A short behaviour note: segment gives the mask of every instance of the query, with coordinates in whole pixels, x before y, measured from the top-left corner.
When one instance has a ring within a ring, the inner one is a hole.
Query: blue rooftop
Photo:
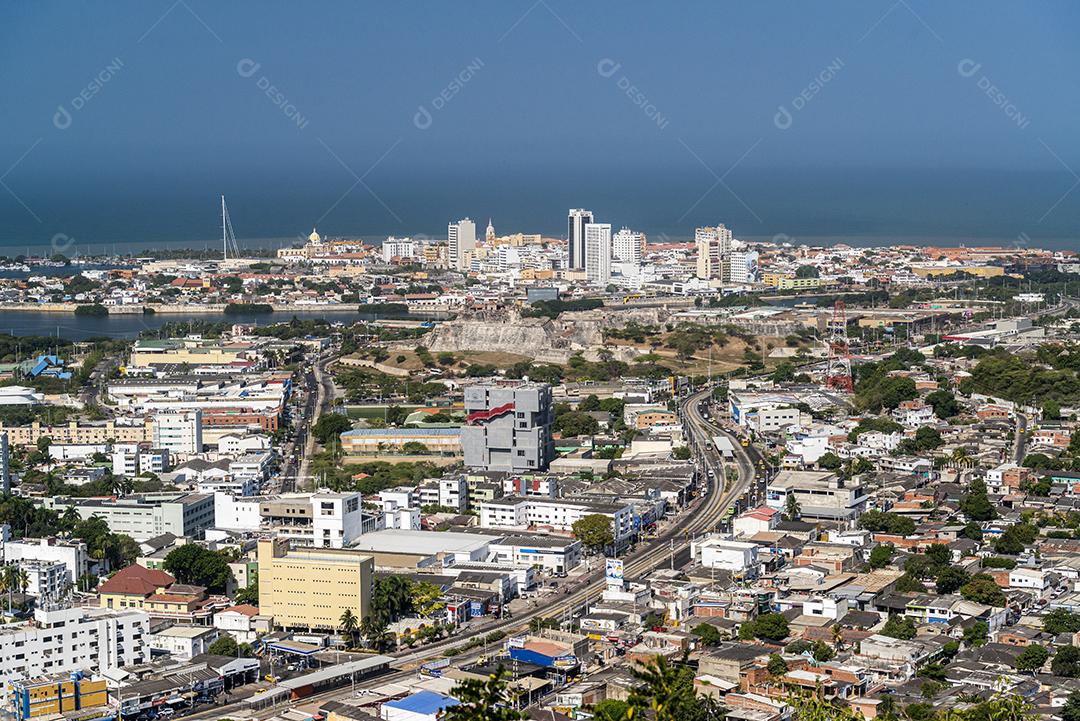
[[[457,699],[434,692],[424,690],[402,699],[388,702],[382,705],[415,713],[434,716],[442,710],[460,704]]]

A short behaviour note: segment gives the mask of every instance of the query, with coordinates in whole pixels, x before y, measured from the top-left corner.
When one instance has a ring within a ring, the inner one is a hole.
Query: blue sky
[[[914,215],[923,199],[917,186],[976,173],[970,195],[955,187],[957,211],[986,200],[980,182],[1029,194],[1013,223],[1034,233],[1076,217],[1080,188],[1039,219],[1071,187],[1080,164],[1079,112],[1080,4],[1068,2],[838,0],[834,2],[509,2],[205,2],[201,0],[119,0],[108,3],[41,2],[6,4],[0,30],[0,228],[0,241],[38,240],[63,227],[88,240],[213,237],[200,211],[219,191],[236,198],[238,235],[282,236],[317,222],[339,232],[437,232],[446,214],[501,215],[511,226],[531,223],[557,230],[569,205],[604,205],[606,193],[641,196],[610,202],[611,214],[648,225],[633,209],[647,207],[672,229],[729,214],[745,223],[747,233],[767,235],[817,212],[822,223],[858,220],[859,210],[821,190],[832,182],[897,174],[911,185],[885,185],[869,206],[911,195],[911,205],[894,208],[896,218]],[[811,207],[787,196],[804,193],[819,196]],[[132,206],[155,210],[134,218]]]

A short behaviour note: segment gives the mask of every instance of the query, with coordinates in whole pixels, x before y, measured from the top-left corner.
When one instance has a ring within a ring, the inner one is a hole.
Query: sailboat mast
[[[228,258],[227,230],[226,215],[226,209],[225,196],[221,194],[222,229],[223,239],[223,260],[227,260]]]

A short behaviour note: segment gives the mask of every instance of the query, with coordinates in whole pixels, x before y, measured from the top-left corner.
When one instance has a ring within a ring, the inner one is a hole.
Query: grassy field
[[[388,405],[378,405],[352,406],[346,405],[346,411],[347,417],[354,420],[359,419],[381,419],[385,416],[385,411]],[[402,407],[409,413],[423,406],[407,405]]]

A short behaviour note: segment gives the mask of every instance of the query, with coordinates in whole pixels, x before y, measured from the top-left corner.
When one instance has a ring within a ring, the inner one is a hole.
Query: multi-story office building
[[[53,610],[35,609],[34,622],[0,625],[0,683],[43,675],[82,670],[96,673],[140,664],[148,661],[150,656],[146,638],[149,632],[149,615],[137,610],[115,611],[90,608],[76,608]]]
[[[527,383],[488,384],[466,387],[464,391],[464,404],[467,415],[466,424],[460,430],[465,464],[472,468],[513,472],[545,470],[554,457],[554,442],[550,432],[553,418],[551,389],[548,384]]]
[[[313,546],[325,548],[342,548],[350,544],[367,530],[374,530],[374,516],[366,519],[361,508],[361,493],[344,493],[317,492],[255,497],[243,497],[225,493],[214,493],[216,526],[221,529],[235,531],[267,531],[292,541],[294,546]]]
[[[259,613],[274,617],[274,625],[282,628],[340,630],[342,613],[350,609],[359,620],[368,616],[374,580],[374,560],[372,556],[354,550],[319,548],[291,548],[287,538],[261,539],[258,544]]]
[[[491,542],[488,547],[494,557],[494,562],[516,566],[540,567],[555,573],[563,573],[575,568],[581,561],[583,554],[583,546],[579,540],[554,536],[515,536],[511,535]]]
[[[697,252],[697,278],[705,280],[723,280],[723,261],[730,250],[733,238],[732,231],[728,229],[721,223],[714,227],[705,227],[697,228],[695,232],[695,241]]]
[[[614,258],[623,263],[640,264],[642,260],[643,248],[645,244],[645,234],[623,227],[613,236],[612,245],[612,251]]]
[[[758,270],[758,252],[739,247],[730,251],[724,261],[722,270],[723,282],[733,284],[748,284],[756,281]]]
[[[475,224],[469,217],[456,222],[451,222],[448,226],[448,250],[449,262],[451,269],[459,271],[467,271],[472,252],[476,246],[476,231]]]
[[[61,512],[72,506],[83,520],[95,515],[107,523],[111,532],[128,535],[137,541],[143,541],[167,533],[180,537],[201,538],[206,528],[214,527],[214,499],[211,495],[191,493],[169,493],[165,492],[113,499],[101,499],[58,497],[46,499],[46,506]]]
[[[202,410],[196,410],[157,413],[154,418],[153,437],[153,444],[155,448],[163,448],[173,453],[186,454],[193,454],[202,452],[203,448],[202,431]]]
[[[568,258],[567,268],[574,270],[584,270],[586,266],[585,233],[585,226],[593,222],[593,215],[591,211],[582,209],[570,209],[568,216],[568,225],[567,236]]]
[[[844,481],[833,472],[784,470],[780,472],[766,487],[766,505],[777,510],[785,510],[789,496],[794,496],[799,506],[801,519],[809,520],[835,521],[855,519],[866,510],[868,497],[866,488],[859,482],[852,480]]]
[[[634,533],[633,510],[630,504],[598,502],[583,500],[512,496],[480,504],[480,528],[510,528],[514,529],[539,528],[562,531],[571,530],[574,523],[587,516],[596,514],[608,516],[612,521],[612,529],[617,543]]]
[[[600,285],[606,285],[611,277],[611,266],[612,246],[611,225],[604,223],[590,223],[585,225],[585,250],[586,258],[585,267],[586,277],[590,282]]]
[[[171,466],[168,448],[150,448],[136,444],[126,443],[112,445],[112,471],[113,475],[125,477],[132,477],[142,474],[151,473],[159,475],[170,470]]]
[[[29,560],[19,563],[20,569],[26,573],[27,586],[25,592],[46,602],[59,600],[67,591],[68,573],[66,565],[60,561]]]
[[[381,248],[383,260],[389,264],[394,258],[409,259],[415,257],[416,246],[415,241],[410,238],[396,238],[391,236],[384,241]]]
[[[86,543],[79,541],[70,541],[50,537],[38,539],[24,539],[20,541],[0,541],[0,557],[7,563],[18,563],[24,561],[60,562],[64,564],[66,572],[65,580],[74,583],[89,572],[89,557]]]

